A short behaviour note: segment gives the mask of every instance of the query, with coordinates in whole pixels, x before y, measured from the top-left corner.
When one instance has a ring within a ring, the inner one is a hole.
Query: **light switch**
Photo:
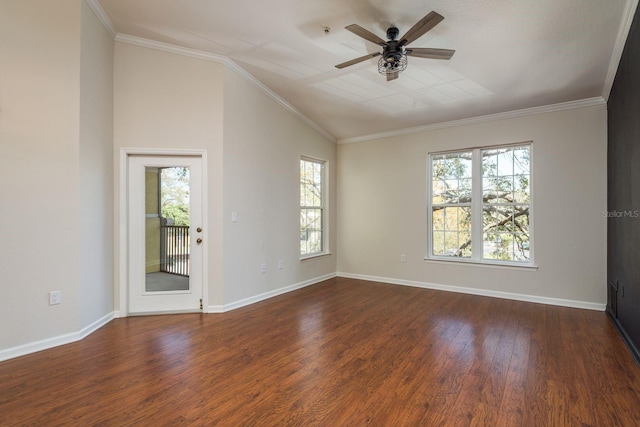
[[[238,216],[237,212],[232,212],[231,215],[231,221],[235,223],[236,222],[238,222]]]

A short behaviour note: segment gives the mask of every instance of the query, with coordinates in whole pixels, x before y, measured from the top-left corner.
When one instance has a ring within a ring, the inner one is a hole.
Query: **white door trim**
[[[119,179],[118,187],[119,212],[115,213],[119,220],[118,236],[120,242],[115,246],[119,248],[119,272],[118,276],[119,306],[117,317],[125,317],[129,316],[128,297],[128,262],[129,258],[128,247],[128,157],[132,155],[159,156],[196,156],[202,158],[202,224],[203,230],[209,230],[208,221],[208,204],[207,151],[203,149],[165,149],[137,148],[125,147],[120,149],[119,162]],[[202,249],[202,294],[204,313],[208,305],[208,245],[209,236],[205,235],[205,243]]]

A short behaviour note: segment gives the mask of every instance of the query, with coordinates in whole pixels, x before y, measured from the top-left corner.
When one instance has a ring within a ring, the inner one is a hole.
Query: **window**
[[[307,257],[325,253],[325,217],[324,213],[325,209],[325,162],[306,158],[300,159],[300,256]]]
[[[430,225],[428,258],[450,259],[492,263],[532,264],[531,215],[531,174],[530,165],[531,145],[524,145],[483,148],[455,152],[429,154],[429,221]]]

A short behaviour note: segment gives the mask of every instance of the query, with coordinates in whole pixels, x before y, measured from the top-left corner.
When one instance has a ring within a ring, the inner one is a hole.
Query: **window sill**
[[[300,261],[304,261],[319,258],[329,256],[331,255],[331,252],[323,252],[321,253],[313,254],[302,256],[300,257]]]
[[[477,267],[493,268],[513,270],[536,271],[539,266],[532,264],[519,264],[502,262],[481,261],[461,259],[453,259],[435,258],[425,257],[424,260],[431,263],[444,264],[450,265],[455,264],[465,265]]]

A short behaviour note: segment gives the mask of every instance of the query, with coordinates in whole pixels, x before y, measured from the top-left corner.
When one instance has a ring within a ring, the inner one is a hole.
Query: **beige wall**
[[[222,280],[221,263],[222,255],[221,222],[222,200],[222,134],[223,64],[197,59],[124,43],[116,42],[114,66],[114,102],[115,106],[114,127],[114,155],[118,157],[122,148],[163,149],[207,149],[207,169],[208,229],[204,231],[209,246],[209,277],[205,277],[204,282],[208,287],[209,295],[221,294]],[[120,308],[119,281],[116,286],[116,309]],[[119,162],[116,166],[116,179],[120,179]],[[116,213],[120,210],[118,193],[116,200]],[[120,241],[116,240],[116,246],[119,258]],[[118,264],[115,277],[119,277],[120,269]],[[117,221],[116,230],[122,225]]]
[[[336,272],[335,164],[336,145],[320,135],[257,88],[228,68],[225,73],[224,124],[224,284],[223,304],[228,304]],[[329,176],[329,247],[332,255],[303,261],[299,261],[299,161],[302,154],[327,161]],[[238,214],[238,223],[231,222],[232,211]],[[261,263],[267,263],[267,273],[261,273]],[[278,260],[283,260],[284,268],[278,269]]]
[[[217,309],[229,304],[335,272],[336,254],[300,263],[298,253],[299,240],[298,217],[298,162],[301,154],[325,159],[329,162],[331,194],[335,195],[335,145],[324,138],[245,79],[218,63],[173,54],[123,43],[115,43],[114,89],[115,117],[114,143],[117,157],[122,147],[143,148],[206,149],[208,158],[208,211],[209,229],[206,236],[209,244],[208,275],[208,305]],[[330,202],[330,236],[335,243],[335,225],[334,204]],[[230,217],[232,210],[238,213],[239,221],[231,224]],[[260,273],[260,264],[268,263],[268,273]],[[278,259],[284,260],[285,269],[277,270]]]
[[[188,57],[123,43],[115,42],[114,74],[114,154],[118,159],[122,148],[207,149],[207,168],[208,230],[203,230],[209,245],[207,264],[210,276],[205,281],[210,295],[221,295],[222,279],[221,263],[222,257],[222,228],[221,224],[222,190],[223,70],[223,64]],[[119,284],[119,280],[116,286],[116,309],[119,309]],[[120,179],[119,160],[115,167],[116,179]],[[119,212],[119,192],[116,197],[115,212]],[[117,263],[115,277],[119,277],[120,267]],[[120,241],[116,240],[117,261]],[[121,226],[117,221],[116,230]]]
[[[600,304],[605,303],[606,261],[606,221],[602,213],[606,208],[606,105],[577,109],[488,122],[338,146],[338,269],[340,273],[372,276],[402,281],[462,287]],[[535,259],[538,269],[531,271],[424,261],[427,245],[426,200],[426,175],[427,153],[437,151],[526,141],[533,141],[533,208]],[[400,263],[400,254],[407,254],[407,263]]]
[[[77,330],[77,291],[78,227],[78,157],[80,41],[80,11],[77,0],[53,2],[30,0],[7,0],[0,2],[0,121],[0,191],[4,205],[0,212],[0,271],[0,288],[3,296],[0,300],[0,341],[3,349]],[[63,305],[48,306],[48,291],[62,290]]]
[[[112,154],[113,132],[113,40],[86,3],[81,0],[81,4],[80,97],[79,187],[79,218],[76,225],[79,229],[79,258],[78,262],[80,329],[113,312],[113,158]]]
[[[111,212],[109,208],[112,173],[110,159],[103,160],[104,152],[110,152],[110,42],[84,3],[77,0],[5,0],[0,3],[0,190],[4,205],[0,213],[0,290],[3,296],[0,301],[0,350],[15,348],[37,349],[56,343],[57,337],[72,335],[112,311],[111,252],[112,229],[110,224]],[[48,292],[62,290],[62,305],[48,306]]]

